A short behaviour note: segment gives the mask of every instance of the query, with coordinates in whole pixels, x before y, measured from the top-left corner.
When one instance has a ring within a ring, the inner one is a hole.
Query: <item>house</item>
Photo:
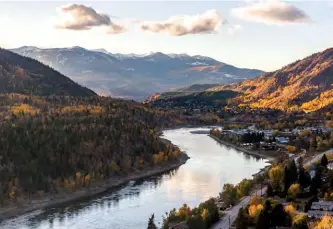
[[[287,137],[277,137],[275,138],[277,142],[281,144],[285,144],[289,143],[289,138]]]
[[[309,217],[320,218],[326,215],[331,216],[333,216],[333,202],[331,201],[320,201],[318,202],[313,202],[311,208],[308,212]]]

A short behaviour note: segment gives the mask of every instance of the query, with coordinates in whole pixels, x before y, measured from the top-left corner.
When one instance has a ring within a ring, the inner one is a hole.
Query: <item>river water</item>
[[[15,218],[7,220],[0,224],[1,229],[113,229],[147,229],[147,222],[150,215],[154,213],[158,226],[162,219],[162,215],[173,208],[179,208],[184,202],[192,207],[209,198],[217,196],[225,183],[237,183],[244,178],[249,178],[267,165],[266,160],[258,159],[244,154],[231,148],[227,148],[204,134],[199,134],[195,131],[209,130],[205,127],[200,128],[183,128],[164,131],[163,137],[167,139],[184,151],[192,158],[179,168],[165,174],[134,182],[134,181],[100,196],[54,208],[41,211],[37,211]]]

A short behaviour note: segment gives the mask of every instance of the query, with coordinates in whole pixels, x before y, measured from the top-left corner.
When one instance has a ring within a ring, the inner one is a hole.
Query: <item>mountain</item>
[[[42,49],[35,47],[24,46],[11,51],[36,59],[68,76],[73,80],[95,91],[99,94],[130,99],[142,100],[153,93],[158,92],[164,92],[194,84],[208,84],[233,83],[253,78],[262,74],[263,72],[259,70],[238,68],[218,61],[208,57],[200,56],[191,56],[184,54],[166,54],[158,52],[143,55],[129,54],[113,54],[104,49],[90,50],[79,47],[46,49]]]
[[[318,110],[328,105],[333,103],[333,47],[322,52],[316,53],[303,59],[290,64],[274,72],[265,73],[259,77],[239,83],[227,85],[220,85],[206,90],[209,91],[218,91],[231,90],[242,93],[231,101],[233,105],[242,106],[253,108],[269,108],[282,110],[286,111],[299,110],[310,112]]]
[[[264,74],[258,78],[227,87],[223,87],[222,90],[231,89],[245,93],[236,99],[237,104],[249,106],[253,108],[273,108],[283,110],[291,110],[298,109],[308,112],[314,111],[333,103],[333,47],[322,52],[317,53],[288,65],[276,71]]]
[[[0,49],[0,93],[14,93],[40,95],[61,95],[84,96],[90,96],[97,95],[89,89],[83,87],[73,81],[60,73],[45,65],[33,59],[25,57],[4,49]]]
[[[204,89],[206,93],[211,92],[218,92],[233,91],[238,93],[238,95],[229,97],[229,104],[243,107],[258,108],[266,108],[277,109],[285,111],[300,110],[307,112],[315,111],[333,103],[333,47],[322,52],[317,53],[288,65],[274,72],[265,73],[259,77],[249,80],[237,83],[226,85],[219,85]],[[162,104],[170,104],[169,100],[174,100],[175,96],[189,97],[194,101],[202,96],[197,93],[185,92],[181,89],[181,93],[176,91],[161,94],[150,97],[151,100],[164,100]],[[211,97],[211,101],[216,100],[216,95]],[[153,102],[159,104],[162,102]]]

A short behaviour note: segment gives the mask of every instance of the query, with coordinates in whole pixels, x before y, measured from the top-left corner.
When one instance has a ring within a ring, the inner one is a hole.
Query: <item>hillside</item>
[[[322,52],[317,53],[288,65],[276,71],[270,73],[266,73],[255,79],[246,81],[242,83],[228,86],[226,87],[218,87],[209,90],[230,89],[245,93],[234,100],[239,105],[249,106],[253,108],[275,108],[283,110],[287,110],[300,109],[309,112],[314,111],[333,103],[333,47]]]
[[[318,110],[328,105],[333,104],[333,47],[322,52],[317,53],[288,65],[274,72],[266,73],[256,78],[242,82],[225,85],[219,85],[204,89],[206,93],[211,92],[216,92],[233,91],[239,93],[236,97],[229,99],[229,105],[242,106],[253,108],[266,108],[277,109],[285,111],[302,110],[306,112],[310,112]],[[174,91],[151,97],[150,100],[169,99],[174,96],[191,96],[195,102],[197,94],[190,92],[185,93],[182,89],[180,92]],[[211,101],[216,100],[216,96],[212,96]]]
[[[33,59],[25,57],[19,55],[4,49],[0,49],[0,93],[14,93],[38,95],[61,95],[84,96],[92,96],[96,94],[91,90],[81,86],[65,76],[49,67],[44,65]]]
[[[40,199],[44,195],[72,192],[89,187],[96,182],[101,182],[112,177],[118,177],[137,172],[177,160],[180,155],[180,151],[159,138],[159,129],[176,123],[181,124],[184,119],[178,113],[153,109],[138,103],[97,96],[91,97],[47,96],[40,97],[15,94],[0,94],[0,136],[7,136],[0,139],[0,205],[15,204],[30,198]]]
[[[239,82],[244,80],[253,78],[262,74],[262,71],[254,69],[244,69],[235,67],[204,56],[191,56],[184,54],[178,54],[150,53],[145,55],[125,54],[114,54],[102,49],[96,50],[90,50],[79,47],[65,48],[43,49],[25,46],[20,48],[14,49],[12,51],[38,60],[48,65],[69,77],[73,80],[93,90],[101,95],[109,95],[116,97],[129,99],[142,100],[146,98],[150,95],[157,92],[164,92],[194,84],[214,84]]]
[[[209,108],[222,107],[228,105],[229,100],[236,97],[240,93],[230,90],[223,90],[221,91],[207,91],[191,93],[177,92],[164,93],[161,95],[150,96],[146,101],[152,103],[155,107],[172,108],[185,108],[189,109],[198,108],[204,108],[211,107]]]

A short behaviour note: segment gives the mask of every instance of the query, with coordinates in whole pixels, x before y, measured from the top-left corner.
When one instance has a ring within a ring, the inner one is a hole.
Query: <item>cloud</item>
[[[120,25],[115,24],[111,24],[109,27],[108,31],[106,32],[109,34],[118,34],[123,33],[127,31],[126,28]]]
[[[144,31],[148,31],[156,33],[164,33],[168,34],[172,36],[181,36],[190,34],[194,34],[211,33],[216,32],[225,21],[217,10],[209,10],[202,14],[196,15],[188,15],[174,16],[165,21],[155,22],[145,22],[141,24],[141,29]]]
[[[80,30],[89,30],[94,27],[105,26],[109,27],[108,33],[113,34],[119,34],[127,30],[121,25],[116,24],[112,22],[109,15],[101,13],[99,13],[92,8],[81,4],[72,4],[70,5],[62,6],[59,11],[59,21],[56,25],[56,29]]]
[[[277,0],[273,0],[269,1],[263,1],[255,3],[250,4],[246,6],[232,9],[232,14],[238,18],[248,21],[252,21],[260,23],[281,25],[284,24],[292,24],[307,23],[311,21],[310,17],[306,13],[300,9],[290,4],[285,3]]]
[[[243,27],[240,25],[229,25],[228,30],[228,34],[232,35],[236,32],[242,29]]]

